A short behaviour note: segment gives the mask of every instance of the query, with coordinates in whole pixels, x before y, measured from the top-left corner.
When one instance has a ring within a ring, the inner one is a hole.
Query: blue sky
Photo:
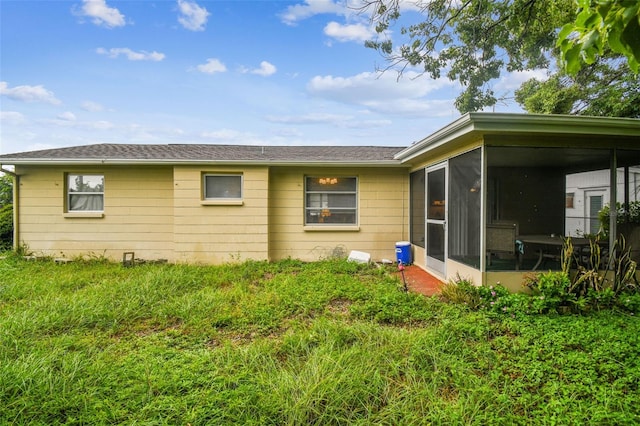
[[[278,145],[378,145],[407,146],[459,117],[452,103],[461,88],[446,79],[434,80],[410,70],[398,81],[396,72],[377,73],[376,69],[387,66],[377,52],[364,47],[364,41],[374,36],[368,15],[356,12],[356,0],[249,1],[158,0],[130,1],[104,0],[0,0],[0,153],[98,143],[196,143]],[[509,74],[494,83],[496,93],[508,93],[533,73]],[[495,111],[520,111],[516,104],[496,107]],[[421,19],[417,12],[405,12],[407,23]],[[400,38],[399,28],[393,28],[387,37]]]

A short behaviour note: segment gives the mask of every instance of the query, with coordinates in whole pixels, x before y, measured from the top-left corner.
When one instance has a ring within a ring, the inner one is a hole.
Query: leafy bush
[[[617,306],[618,306],[630,312],[635,313],[640,313],[640,293],[623,293],[618,297],[617,302]]]
[[[449,302],[467,306],[471,309],[477,309],[480,304],[480,296],[476,287],[471,280],[462,278],[458,276],[454,279],[450,280],[441,287],[441,297],[445,300]]]
[[[623,204],[619,203],[616,203],[617,217],[616,223],[620,225],[625,223],[640,224],[640,201],[629,202],[629,208],[625,209]],[[600,222],[602,231],[606,237],[609,233],[610,211],[610,205],[606,204],[598,213],[598,218]]]
[[[595,308],[600,309],[613,306],[622,294],[636,294],[639,289],[636,277],[637,264],[631,257],[630,249],[626,245],[625,238],[621,235],[610,252],[617,253],[615,257],[603,262],[601,258],[601,252],[597,241],[590,244],[590,258],[586,263],[578,264],[577,270],[573,278],[571,285],[567,291],[574,297],[574,301],[578,303],[579,310]]]
[[[512,293],[500,284],[485,286],[475,286],[470,280],[458,278],[450,281],[443,286],[441,296],[445,301],[467,307],[473,310],[479,310],[497,314],[505,314],[513,316],[527,314],[540,314],[599,311],[607,309],[618,308],[634,313],[640,312],[640,293],[636,284],[626,281],[624,285],[616,285],[616,280],[602,278],[599,286],[585,286],[584,271],[582,277],[578,274],[572,280],[566,272],[550,271],[545,273],[532,273],[525,276],[524,287],[528,289],[528,293]],[[588,272],[589,276],[597,275],[603,277],[597,270]],[[633,280],[630,275],[626,275],[626,280]]]
[[[511,293],[503,286],[499,284],[487,286],[475,286],[471,280],[458,277],[444,285],[441,292],[441,296],[445,301],[466,306],[470,309],[475,310],[482,310],[494,313],[512,315],[529,312],[529,301],[530,297],[528,295]]]
[[[545,313],[556,311],[562,306],[571,307],[576,298],[575,294],[572,293],[572,288],[571,281],[566,273],[562,272],[553,272],[549,272],[535,275],[530,275],[525,278],[525,286],[532,292],[532,302],[531,306],[534,312]]]
[[[8,175],[0,173],[0,208],[8,204],[11,204],[13,199],[13,178]]]
[[[0,250],[7,250],[11,249],[13,240],[13,208],[12,204],[7,204],[7,205],[0,207]]]

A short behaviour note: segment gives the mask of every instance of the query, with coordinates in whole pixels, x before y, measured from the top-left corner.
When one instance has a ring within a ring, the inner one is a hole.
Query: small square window
[[[242,199],[242,184],[243,178],[241,174],[205,174],[203,178],[203,198],[206,200],[238,200]]]
[[[104,175],[90,174],[67,174],[66,185],[67,183],[67,212],[104,212]]]
[[[566,193],[565,207],[568,208],[574,208],[574,193]]]

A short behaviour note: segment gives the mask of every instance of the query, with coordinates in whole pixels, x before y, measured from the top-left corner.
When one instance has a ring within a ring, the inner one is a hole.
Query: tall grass
[[[498,317],[397,290],[401,284],[389,271],[337,260],[307,264],[295,261],[215,266],[152,265],[124,268],[117,264],[28,262],[10,257],[0,261],[0,424],[253,424],[257,425],[358,424],[640,424],[640,357],[640,322],[635,316],[608,311],[581,316]]]

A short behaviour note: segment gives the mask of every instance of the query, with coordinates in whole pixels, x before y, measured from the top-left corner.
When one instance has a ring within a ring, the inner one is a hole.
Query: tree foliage
[[[9,249],[12,247],[13,235],[13,204],[7,204],[0,207],[0,251]]]
[[[640,117],[640,84],[631,71],[635,63],[628,59],[640,51],[640,31],[636,31],[637,22],[628,17],[640,9],[640,0],[418,0],[416,4],[421,15],[420,22],[400,28],[400,34],[390,38],[391,25],[400,24],[406,3],[399,0],[371,0],[366,3],[376,23],[377,39],[368,41],[365,45],[380,52],[387,62],[386,70],[395,69],[401,74],[408,69],[417,69],[433,78],[444,76],[463,85],[463,90],[454,103],[461,113],[492,107],[504,96],[493,91],[491,84],[505,72],[539,69],[560,70],[551,72],[547,80],[528,80],[516,92],[516,101],[528,112],[534,113]],[[577,69],[576,62],[565,62],[568,53],[570,58],[587,58],[588,64]],[[588,37],[579,35],[581,30],[597,24]]]
[[[640,67],[640,0],[576,0],[579,12],[575,20],[563,26],[559,34],[557,44],[562,49],[562,57],[566,71],[570,74],[575,74],[582,68],[583,63],[592,64],[608,49],[626,57],[630,69],[637,74]]]
[[[13,178],[9,175],[0,173],[0,207],[13,202]]]
[[[571,75],[562,70],[552,75],[545,81],[534,79],[525,82],[515,93],[515,100],[529,113],[553,114],[575,114],[597,116],[624,117],[640,118],[640,80],[630,70],[623,59],[619,55],[612,57],[600,57],[592,64]]]
[[[558,28],[575,17],[575,8],[571,0],[418,0],[416,4],[425,19],[421,22],[401,28],[400,33],[406,38],[397,45],[387,36],[390,27],[400,20],[402,2],[398,0],[374,0],[367,2],[366,8],[372,11],[378,36],[376,40],[367,41],[365,45],[380,52],[389,64],[388,69],[395,68],[401,73],[409,67],[417,67],[433,78],[439,78],[442,74],[461,83],[464,89],[455,102],[456,108],[462,113],[479,110],[496,104],[499,98],[488,83],[492,80],[497,79],[503,71],[517,71],[549,67],[550,53],[554,46]]]
[[[13,235],[13,192],[13,180],[11,176],[4,174],[0,174],[0,250],[10,249],[12,245]]]

